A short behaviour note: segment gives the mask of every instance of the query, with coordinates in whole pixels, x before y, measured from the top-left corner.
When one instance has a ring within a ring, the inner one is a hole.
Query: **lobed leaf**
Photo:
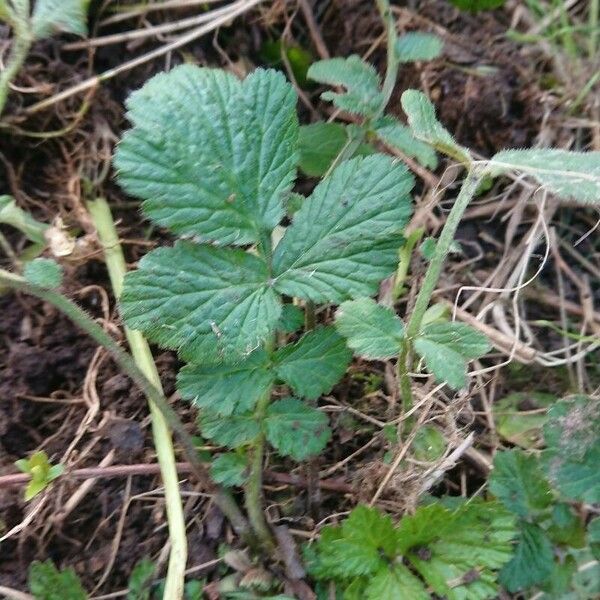
[[[200,430],[204,437],[213,441],[217,444],[228,447],[233,449],[241,447],[253,441],[260,433],[260,425],[253,413],[247,413],[235,415],[221,416],[207,411],[206,413],[201,413],[198,421]]]
[[[366,587],[365,595],[360,597],[369,600],[393,600],[397,599],[424,600],[430,600],[431,597],[423,584],[407,567],[402,564],[394,564],[381,570],[371,578]]]
[[[274,381],[275,374],[270,367],[268,354],[260,349],[253,352],[245,358],[236,363],[204,363],[198,364],[192,363],[185,366],[180,370],[177,379],[177,388],[183,399],[191,400],[197,407],[206,408],[217,415],[229,416],[234,413],[240,413],[252,410],[260,398],[267,393]]]
[[[278,376],[290,385],[295,394],[310,399],[315,399],[327,392],[340,380],[351,360],[352,354],[346,346],[343,338],[337,333],[333,327],[321,327],[307,333],[296,343],[285,346],[277,350],[274,354],[274,368]]]
[[[352,55],[346,58],[336,58],[323,60],[313,63],[308,70],[308,78],[321,83],[333,86],[342,86],[346,89],[345,93],[326,91],[321,96],[324,100],[331,101],[340,109],[367,117],[374,117],[378,112],[384,100],[380,88],[380,78],[374,67],[364,61],[358,55]]]
[[[239,454],[231,453],[227,453],[217,456],[211,463],[210,469],[211,479],[216,483],[229,487],[243,485],[247,478],[248,465],[245,457]]]
[[[296,174],[298,125],[295,92],[282,74],[272,70],[257,69],[242,82],[224,71],[184,65],[153,78],[129,98],[127,104],[133,128],[125,134],[117,149],[115,160],[119,181],[127,192],[144,200],[143,209],[148,217],[177,234],[225,244],[242,245],[259,241],[264,232],[270,232],[284,216],[283,200],[290,191]]]
[[[86,600],[88,596],[82,586],[78,576],[72,568],[59,571],[51,560],[43,562],[36,561],[32,562],[29,568],[28,581],[29,590],[37,600]]]
[[[490,161],[490,171],[495,176],[507,172],[520,171],[534,178],[538,183],[557,195],[564,198],[569,198],[584,204],[600,204],[600,152],[575,152],[557,149],[528,149],[524,150],[507,150],[497,153]]]
[[[469,151],[457,143],[452,136],[437,120],[434,107],[430,100],[420,91],[411,89],[404,92],[401,98],[402,107],[408,118],[409,125],[415,137],[429,144],[441,152],[463,163],[471,163]]]
[[[230,360],[248,354],[274,332],[281,310],[280,300],[268,284],[268,269],[264,261],[239,249],[219,248],[179,240],[173,248],[160,248],[150,252],[140,261],[138,269],[126,275],[124,289],[121,299],[121,311],[124,319],[131,328],[141,330],[152,341],[169,348],[177,349],[186,360],[194,361],[221,360],[226,356]]]
[[[348,345],[359,356],[370,359],[384,359],[396,357],[399,353],[401,344],[404,337],[404,325],[392,310],[379,304],[369,298],[362,298],[342,303],[336,313],[335,325],[338,330],[347,340]]]
[[[71,33],[83,36],[87,36],[87,13],[89,0],[37,0],[31,18],[31,29],[35,39],[42,39],[59,32],[64,32]]]
[[[436,35],[430,33],[418,32],[409,32],[398,37],[396,44],[395,49],[399,62],[404,63],[420,61],[428,61],[437,58],[441,55],[443,47],[443,41]]]
[[[322,451],[331,436],[331,431],[328,425],[328,420],[325,414],[295,398],[286,398],[271,404],[268,408],[264,423],[267,441],[283,456],[289,456],[297,460],[303,460]]]
[[[414,181],[404,165],[378,153],[368,157],[351,159],[338,166],[329,177],[321,181],[294,217],[293,221],[275,250],[273,258],[274,286],[281,293],[318,302],[341,302],[349,298],[373,295],[380,281],[393,272],[397,262],[397,250],[401,243],[400,235],[412,211],[409,194]]]

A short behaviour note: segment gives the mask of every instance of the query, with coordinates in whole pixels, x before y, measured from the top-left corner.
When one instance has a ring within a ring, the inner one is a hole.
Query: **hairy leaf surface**
[[[171,248],[160,248],[149,253],[141,260],[137,270],[127,274],[121,302],[122,315],[129,326],[144,332],[150,340],[169,348],[178,349],[183,357],[192,361],[222,360],[224,356],[231,360],[251,352],[275,329],[281,310],[280,299],[267,284],[268,272],[264,261],[242,250],[216,247],[181,241]]]
[[[260,433],[260,425],[253,413],[246,413],[237,415],[221,416],[208,411],[205,413],[201,413],[198,421],[201,433],[204,437],[213,441],[218,444],[234,449],[245,445],[254,440]]]
[[[37,258],[26,263],[23,272],[24,277],[29,283],[43,288],[52,289],[60,287],[63,277],[62,266],[52,259],[42,258]]]
[[[374,294],[380,281],[393,271],[397,262],[397,251],[401,243],[400,235],[411,213],[410,191],[414,181],[404,165],[393,161],[387,156],[377,154],[369,157],[351,159],[338,166],[331,175],[319,184],[294,217],[292,224],[275,250],[273,261],[276,289],[281,293],[321,302],[340,302],[346,299]]]
[[[128,192],[145,200],[142,207],[148,217],[178,234],[221,243],[241,245],[259,241],[263,232],[271,231],[284,215],[283,198],[290,190],[296,173],[298,124],[296,112],[296,96],[291,85],[277,71],[257,69],[242,82],[224,71],[185,65],[154,77],[128,99],[128,116],[134,127],[126,133],[118,147],[115,159],[119,181]]]
[[[419,32],[409,32],[400,36],[397,41],[395,50],[398,58],[401,63],[432,60],[440,56],[443,48],[443,41],[437,36],[431,33]]]
[[[245,481],[247,477],[248,464],[245,457],[235,453],[226,453],[220,455],[213,460],[210,467],[211,478],[215,483],[230,487],[242,485]]]
[[[40,39],[48,37],[55,33],[62,32],[77,34],[83,36],[87,35],[87,12],[89,0],[37,0],[32,14],[31,25],[33,34],[36,39]]]

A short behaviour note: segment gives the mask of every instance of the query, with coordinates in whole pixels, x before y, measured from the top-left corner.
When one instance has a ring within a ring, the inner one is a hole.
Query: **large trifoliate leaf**
[[[369,117],[375,116],[380,109],[384,100],[380,88],[380,79],[374,67],[364,61],[358,55],[352,55],[346,58],[336,58],[319,61],[312,64],[307,73],[309,79],[333,86],[343,86],[346,90],[345,94],[330,91],[324,92],[321,96],[324,100],[331,101],[339,108],[345,111]]]
[[[342,337],[337,333],[333,327],[321,327],[304,335],[297,343],[288,345],[277,350],[274,355],[274,367],[278,376],[290,385],[295,394],[311,399],[316,399],[322,394],[330,391],[343,375],[352,357],[352,353],[348,350]]]
[[[339,302],[356,297],[374,295],[380,281],[393,272],[397,262],[397,251],[401,243],[401,234],[412,210],[409,194],[414,181],[404,165],[380,154],[362,158],[355,158],[344,162],[336,168],[330,176],[322,180],[294,217],[293,222],[276,248],[273,258],[274,286],[281,293],[320,302]]]
[[[31,26],[33,34],[36,39],[40,39],[48,37],[55,33],[62,32],[74,33],[83,36],[87,35],[87,12],[89,0],[37,0],[33,12],[31,20]]]
[[[184,358],[193,361],[221,360],[226,356],[229,360],[251,352],[274,331],[281,311],[280,299],[267,282],[269,277],[266,262],[239,249],[220,248],[181,241],[171,248],[160,248],[149,253],[140,261],[138,270],[127,273],[121,304],[122,316],[131,328],[143,331],[150,340],[168,348],[178,349]]]
[[[534,178],[543,186],[560,197],[569,198],[585,204],[600,204],[600,152],[574,152],[557,149],[528,149],[524,150],[506,150],[498,153],[491,159],[490,168],[492,174],[496,176],[505,172],[520,171]]]
[[[258,350],[236,363],[228,363],[188,364],[180,370],[177,380],[177,388],[183,398],[192,401],[197,407],[209,409],[213,414],[228,416],[236,412],[245,412],[253,409],[260,398],[267,393],[275,378],[275,374],[270,368],[268,354],[263,350]]]
[[[544,452],[543,458],[547,473],[551,481],[555,484],[562,495],[572,500],[590,503],[600,502],[600,428],[600,401],[584,396],[576,396],[556,403],[548,412],[548,420],[544,426],[544,435],[547,448]]]
[[[125,134],[118,147],[115,159],[119,181],[128,192],[145,200],[142,207],[148,217],[178,234],[221,243],[240,245],[260,241],[262,233],[271,231],[284,215],[283,199],[289,192],[294,180],[298,156],[296,150],[298,131],[295,91],[277,71],[257,69],[242,82],[225,71],[185,65],[154,77],[140,90],[131,95],[127,103],[133,128]]]
[[[402,94],[401,101],[402,107],[408,118],[409,125],[415,137],[429,144],[441,152],[460,162],[469,163],[471,159],[468,150],[459,145],[448,131],[437,120],[434,107],[430,100],[421,91],[409,89]]]
[[[342,303],[336,313],[335,325],[338,330],[347,340],[348,345],[359,356],[370,359],[381,360],[398,356],[404,335],[404,325],[392,310],[377,303],[370,298],[363,298]]]
[[[399,151],[409,157],[416,159],[419,163],[428,168],[433,169],[437,168],[438,161],[436,153],[432,146],[415,138],[410,128],[402,124],[392,117],[385,117],[377,121],[374,131],[378,138],[390,147]]]
[[[554,561],[552,544],[542,529],[537,524],[520,521],[520,534],[514,554],[510,561],[505,565],[500,574],[500,582],[508,591],[513,592],[527,588],[545,581],[554,568]]]
[[[403,63],[432,60],[440,56],[443,48],[443,41],[437,36],[431,33],[417,32],[409,32],[400,36],[396,43],[395,51],[398,58],[399,62]]]
[[[539,466],[537,457],[516,449],[496,453],[494,460],[494,467],[489,482],[489,489],[510,511],[521,517],[534,516],[536,512],[547,508],[554,500],[549,486]]]
[[[425,361],[428,370],[434,374],[437,380],[445,382],[454,389],[459,389],[465,386],[467,366],[469,360],[481,357],[491,349],[489,342],[485,336],[473,328],[463,323],[454,322],[442,323],[435,322],[426,326],[414,343],[415,350]]]
[[[261,431],[260,425],[256,417],[253,413],[248,413],[236,415],[222,416],[207,411],[205,414],[201,412],[198,422],[201,433],[206,438],[211,440],[217,444],[231,448],[238,448],[251,442],[257,438]]]

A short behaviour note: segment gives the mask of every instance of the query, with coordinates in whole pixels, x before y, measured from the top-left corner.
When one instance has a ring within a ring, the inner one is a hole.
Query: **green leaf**
[[[549,576],[554,567],[553,549],[550,541],[542,529],[536,524],[520,521],[520,533],[514,555],[501,571],[500,576],[500,582],[510,593],[525,589],[542,582]]]
[[[412,574],[408,568],[401,564],[396,564],[390,567],[382,569],[369,580],[366,589],[366,594],[360,597],[369,600],[399,600],[403,599],[418,600],[429,600],[431,597],[427,592],[424,585],[416,576]]]
[[[345,94],[328,91],[320,95],[324,100],[331,101],[339,108],[345,111],[368,117],[374,117],[380,109],[384,100],[380,88],[380,79],[374,67],[364,61],[358,55],[352,55],[346,58],[336,58],[319,61],[312,64],[308,71],[308,78],[324,84],[335,86],[343,86],[346,90]]]
[[[453,5],[464,11],[475,12],[486,10],[490,10],[501,7],[503,5],[505,0],[449,0]]]
[[[414,458],[420,461],[434,462],[443,456],[446,446],[445,436],[435,426],[427,425],[423,425],[417,429],[415,436],[411,445]]]
[[[361,298],[359,299],[342,303],[336,313],[335,320],[335,325],[338,330],[347,340],[348,345],[359,356],[370,359],[385,359],[392,358],[398,355],[404,335],[404,326],[402,322],[392,310],[377,303],[370,298]]]
[[[37,258],[26,263],[23,271],[23,275],[29,284],[48,289],[55,289],[61,286],[63,275],[62,267],[55,260],[44,258]]]
[[[494,458],[494,468],[489,480],[489,489],[510,511],[521,517],[533,517],[538,512],[550,506],[554,500],[548,483],[541,470],[536,456],[527,454],[520,450],[514,449],[498,452]]]
[[[594,556],[596,560],[600,560],[600,517],[596,517],[590,521],[587,530],[587,540],[590,547],[591,551]]]
[[[140,90],[131,95],[128,101],[128,116],[134,126],[120,142],[115,159],[119,181],[126,191],[144,200],[143,209],[148,217],[178,234],[221,243],[242,245],[259,241],[264,233],[271,231],[284,215],[283,199],[290,192],[296,173],[298,127],[295,92],[282,74],[272,70],[257,69],[242,82],[224,71],[184,65],[153,78]]]
[[[290,385],[295,394],[310,399],[316,399],[321,395],[330,391],[343,375],[352,358],[352,354],[346,346],[343,338],[337,333],[333,327],[320,327],[304,335],[297,343],[285,346],[276,351],[274,355],[275,369],[278,376]]]
[[[441,152],[463,163],[470,163],[471,159],[468,150],[457,144],[451,134],[437,120],[434,107],[430,100],[422,92],[415,90],[406,90],[402,95],[401,100],[402,108],[407,115],[409,124],[415,137],[429,144]]]
[[[204,437],[220,445],[228,447],[233,449],[241,447],[256,439],[260,432],[260,426],[253,413],[226,416],[216,415],[210,412],[200,414],[198,421],[200,430]]]
[[[151,588],[155,574],[156,568],[153,562],[146,557],[136,564],[130,576],[128,583],[128,587],[127,600],[150,600]]]
[[[36,220],[27,212],[17,206],[15,200],[10,196],[5,195],[0,197],[0,224],[7,224],[19,230],[31,241],[38,244],[46,245],[46,241],[44,236],[44,232],[49,226]]]
[[[445,382],[454,389],[459,389],[465,386],[467,365],[468,361],[482,356],[489,351],[491,347],[486,337],[475,329],[463,323],[453,322],[443,323],[435,322],[426,326],[414,343],[415,350],[425,361],[428,370],[434,374],[437,380]]]
[[[32,33],[36,39],[40,39],[48,37],[59,32],[64,32],[71,33],[83,36],[87,36],[87,13],[89,0],[37,0],[32,14],[31,23]]]
[[[412,211],[409,193],[414,181],[404,165],[393,161],[387,156],[378,154],[368,157],[351,159],[338,166],[329,177],[321,181],[299,211],[294,216],[293,222],[276,248],[273,257],[274,285],[280,293],[320,302],[341,302],[346,299],[374,294],[380,281],[394,271],[397,263],[397,252],[401,242],[400,235]]]
[[[270,444],[283,456],[290,456],[297,460],[303,460],[309,456],[318,454],[325,446],[331,437],[331,431],[328,426],[328,420],[326,415],[320,411],[294,398],[286,398],[271,404],[268,408],[265,421],[266,437]]]
[[[277,327],[277,329],[285,333],[294,333],[304,325],[305,319],[305,315],[303,309],[293,304],[287,303],[282,306],[282,312]]]
[[[266,394],[274,381],[275,375],[269,365],[269,358],[265,350],[258,350],[253,352],[246,358],[236,363],[198,364],[188,364],[180,370],[177,379],[177,388],[183,399],[191,400],[197,407],[209,409],[214,414],[228,416],[235,413],[245,412],[253,409],[260,397]]]
[[[547,447],[543,454],[544,462],[548,476],[565,498],[591,504],[600,502],[600,441],[600,401],[587,396],[575,396],[558,402],[548,411],[548,420],[544,426],[544,435]]]
[[[414,158],[425,167],[431,169],[436,169],[438,162],[435,150],[428,144],[417,139],[408,127],[402,124],[392,117],[384,117],[377,122],[374,131],[375,135],[382,141],[390,147],[399,151],[409,157]]]
[[[247,478],[248,463],[245,457],[241,455],[233,453],[226,453],[218,456],[212,461],[210,469],[211,477],[214,482],[229,487],[243,485]]]
[[[583,522],[579,515],[577,515],[569,504],[562,502],[557,502],[552,508],[552,519],[547,531],[548,536],[553,543],[574,548],[581,548],[585,546],[585,527]]]
[[[141,260],[137,270],[127,274],[120,304],[123,318],[131,328],[141,330],[150,340],[168,348],[178,349],[183,358],[194,361],[221,360],[226,356],[230,360],[250,352],[274,332],[281,310],[280,300],[268,284],[268,270],[264,260],[238,249],[218,248],[179,240],[173,248],[160,248],[150,252]]]
[[[87,600],[87,595],[75,571],[71,568],[59,571],[52,562],[49,560],[45,562],[33,561],[29,567],[28,582],[29,590],[37,600]]]
[[[441,55],[443,48],[443,41],[437,36],[433,34],[421,32],[409,32],[398,37],[395,49],[399,62],[404,63],[419,61],[428,61],[437,58]]]
[[[489,168],[493,176],[508,172],[519,171],[531,176],[541,185],[560,197],[571,199],[584,204],[600,204],[600,152],[574,152],[557,149],[527,149],[525,150],[506,150],[498,153],[491,159]]]

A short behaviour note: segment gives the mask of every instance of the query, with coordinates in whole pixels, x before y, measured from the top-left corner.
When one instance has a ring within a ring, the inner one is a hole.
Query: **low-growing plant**
[[[10,57],[0,75],[0,116],[3,111],[11,83],[17,74],[25,60],[32,44],[36,41],[50,37],[58,32],[67,32],[83,36],[87,34],[86,18],[89,0],[36,0],[32,11],[30,0],[0,0],[0,19],[12,27],[14,36]]]
[[[64,466],[60,464],[52,465],[49,461],[47,454],[43,451],[39,451],[32,454],[28,459],[21,459],[15,462],[18,469],[25,473],[29,474],[31,478],[25,489],[24,498],[27,502],[32,499],[48,487],[51,482],[59,477],[64,471]]]

